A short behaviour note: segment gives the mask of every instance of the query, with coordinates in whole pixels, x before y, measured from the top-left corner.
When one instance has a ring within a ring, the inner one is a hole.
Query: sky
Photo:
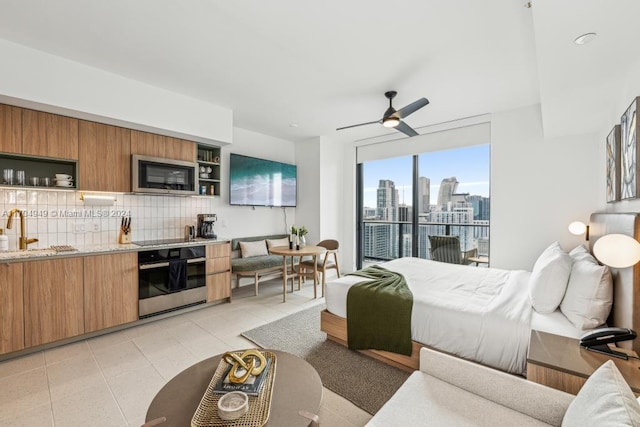
[[[419,156],[419,176],[429,178],[431,185],[430,204],[436,204],[440,185],[443,178],[456,177],[459,183],[457,192],[489,197],[490,181],[490,144],[481,145],[434,152],[424,153]],[[369,162],[364,163],[364,207],[376,207],[376,192],[380,178],[393,181],[399,194],[400,203],[412,205],[412,156],[405,156]]]

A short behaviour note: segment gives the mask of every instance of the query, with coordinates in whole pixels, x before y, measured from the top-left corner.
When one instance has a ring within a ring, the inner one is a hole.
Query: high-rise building
[[[398,196],[398,192],[393,181],[389,180],[379,180],[379,186],[377,190],[377,219],[389,221],[397,221]]]
[[[412,220],[412,207],[405,204],[403,204],[398,207],[398,215],[399,213],[398,221],[411,222]]]
[[[472,195],[467,198],[468,202],[472,204],[474,211],[474,220],[489,221],[490,209],[490,198],[478,195]]]
[[[430,210],[430,179],[425,177],[419,177],[418,188],[418,192],[419,202],[418,206],[419,210],[419,214],[424,213],[428,213]]]
[[[437,204],[437,210],[446,210],[448,205],[452,200],[454,194],[456,193],[458,184],[456,177],[452,177],[450,178],[446,178],[442,180],[439,192]]]

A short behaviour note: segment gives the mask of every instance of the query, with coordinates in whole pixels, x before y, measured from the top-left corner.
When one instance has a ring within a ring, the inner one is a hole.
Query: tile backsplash
[[[122,194],[109,194],[117,199],[112,206],[86,206],[80,199],[81,191],[15,189],[0,189],[0,226],[8,236],[10,250],[17,250],[17,241],[20,234],[20,216],[14,216],[12,229],[5,230],[9,211],[14,208],[20,209],[25,215],[27,237],[40,239],[37,243],[30,244],[28,248],[46,248],[52,245],[68,245],[77,246],[116,243],[122,216],[131,216],[132,241],[184,237],[186,225],[196,225],[198,213],[217,213],[214,208],[215,200],[209,197],[187,197]]]

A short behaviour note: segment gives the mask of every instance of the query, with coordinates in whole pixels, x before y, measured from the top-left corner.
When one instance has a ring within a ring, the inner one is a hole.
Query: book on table
[[[216,384],[212,391],[215,393],[226,393],[234,391],[242,391],[248,395],[257,396],[259,393],[265,378],[271,366],[271,359],[267,359],[265,368],[258,376],[250,375],[244,383],[237,384],[230,381],[229,374],[233,365],[229,365],[226,369],[221,379]],[[243,368],[239,368],[238,375],[245,374]],[[227,362],[221,361],[222,364]]]

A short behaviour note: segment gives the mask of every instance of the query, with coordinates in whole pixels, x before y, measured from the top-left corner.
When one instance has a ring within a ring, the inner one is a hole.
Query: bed
[[[402,273],[414,296],[411,320],[412,354],[408,356],[377,350],[362,350],[366,353],[385,362],[407,370],[418,369],[418,351],[423,345],[509,372],[519,374],[524,374],[530,333],[533,329],[577,338],[590,328],[578,328],[558,309],[547,314],[541,314],[532,308],[528,292],[531,272],[461,266],[414,258],[401,258],[381,265],[386,268]],[[608,321],[610,325],[640,329],[639,302],[635,285],[640,272],[638,265],[628,269],[611,270],[613,281],[613,306]],[[346,298],[349,288],[356,283],[364,281],[362,277],[345,276],[327,283],[325,292],[327,309],[321,314],[321,328],[331,340],[347,345]],[[590,220],[590,246],[602,235],[616,233],[640,237],[639,214],[594,213]],[[637,341],[626,343],[638,346]]]

